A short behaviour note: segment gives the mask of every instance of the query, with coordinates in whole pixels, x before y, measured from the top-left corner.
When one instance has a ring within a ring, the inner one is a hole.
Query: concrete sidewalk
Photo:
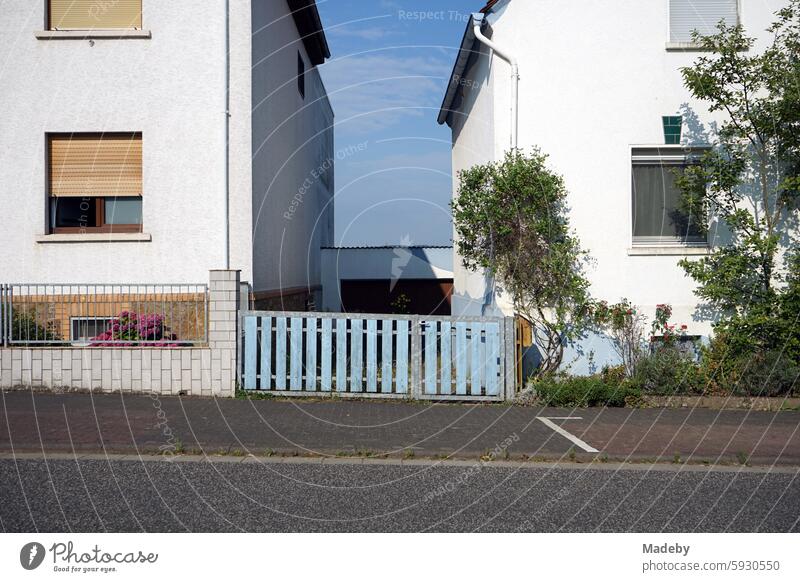
[[[191,454],[341,456],[387,456],[403,458],[427,458],[575,460],[706,463],[800,466],[800,413],[661,409],[594,409],[564,410],[491,405],[418,404],[410,402],[265,400],[251,401],[161,397],[157,399],[140,395],[51,394],[27,392],[5,392],[0,400],[0,452],[29,452],[151,454],[162,452]]]

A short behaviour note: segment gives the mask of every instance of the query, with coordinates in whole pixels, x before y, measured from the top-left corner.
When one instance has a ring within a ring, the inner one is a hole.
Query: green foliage
[[[692,96],[707,103],[709,110],[727,114],[718,131],[716,147],[678,178],[685,205],[696,215],[703,213],[720,220],[731,234],[731,243],[715,248],[710,255],[699,260],[683,260],[680,265],[698,283],[697,294],[718,317],[715,342],[703,361],[716,382],[730,388],[730,377],[751,358],[792,366],[800,362],[800,314],[797,278],[797,227],[800,220],[800,63],[800,0],[790,0],[769,30],[773,42],[759,55],[753,51],[755,40],[745,35],[741,26],[731,27],[720,24],[718,34],[694,38],[710,52],[682,70],[684,81]],[[774,357],[782,350],[784,358]]]
[[[639,390],[627,382],[615,383],[607,383],[601,375],[585,376],[545,375],[538,378],[533,385],[538,401],[547,406],[566,408],[597,406],[620,407],[625,406],[627,400],[636,399],[639,395]]]
[[[674,345],[665,345],[653,349],[649,354],[642,356],[633,379],[633,383],[644,395],[694,395],[703,394],[706,386],[705,375],[693,358]]]
[[[623,299],[615,305],[609,305],[605,302],[600,302],[593,306],[592,313],[595,326],[604,331],[610,336],[612,343],[617,354],[623,362],[622,366],[625,374],[629,378],[634,375],[644,347],[644,316],[627,299]]]
[[[43,310],[35,307],[25,308],[16,308],[12,310],[12,320],[11,324],[12,338],[18,341],[34,341],[39,342],[43,341],[55,343],[62,341],[61,335],[57,332],[54,322],[48,319],[46,315],[43,311],[48,306],[42,306]]]
[[[497,280],[513,301],[516,311],[533,323],[536,343],[542,352],[543,360],[537,374],[554,373],[562,363],[564,346],[583,336],[589,324],[586,306],[589,301],[589,285],[582,268],[586,255],[569,226],[566,189],[563,178],[546,167],[547,156],[535,148],[530,155],[518,151],[508,152],[502,162],[476,166],[459,173],[459,195],[453,203],[453,214],[457,237],[457,247],[466,268],[474,270],[482,269]]]
[[[404,293],[400,293],[390,304],[392,309],[392,313],[397,314],[409,314],[409,312],[411,301],[409,297]]]

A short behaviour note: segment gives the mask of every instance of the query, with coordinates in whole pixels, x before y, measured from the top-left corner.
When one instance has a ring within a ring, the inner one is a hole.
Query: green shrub
[[[719,350],[715,350],[706,355],[704,363],[717,391],[726,395],[759,397],[782,397],[800,393],[800,365],[790,359],[783,353],[779,351],[758,352],[750,356],[725,360],[720,358]]]
[[[45,309],[29,308],[15,308],[12,312],[12,339],[23,342],[40,342],[44,341],[56,343],[62,340],[56,329],[54,322],[48,319]],[[43,326],[41,322],[45,322]]]
[[[642,357],[639,361],[633,383],[644,395],[691,395],[704,393],[707,382],[701,369],[691,356],[682,351],[679,347],[672,345],[657,348],[647,355]]]
[[[600,375],[588,376],[562,376],[550,375],[539,378],[533,385],[537,399],[543,405],[555,407],[570,408],[596,406],[623,407],[626,403],[626,398],[635,400],[638,396],[638,391],[627,382],[612,384],[606,383]]]

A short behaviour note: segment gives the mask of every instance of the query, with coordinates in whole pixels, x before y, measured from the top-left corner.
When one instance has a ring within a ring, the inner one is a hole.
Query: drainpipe
[[[518,146],[518,130],[519,74],[519,69],[517,59],[499,47],[491,40],[484,35],[481,30],[482,19],[475,19],[473,30],[476,38],[482,43],[493,51],[496,55],[510,64],[512,71],[511,121],[511,149],[516,150]]]
[[[225,0],[225,17],[224,21],[225,31],[225,108],[224,112],[225,118],[225,142],[224,181],[224,258],[224,269],[229,271],[230,267],[230,186],[230,182],[229,178],[230,174],[230,4],[229,0]]]
[[[474,19],[473,30],[476,39],[492,50],[497,56],[509,63],[512,71],[511,83],[512,87],[511,102],[511,148],[513,152],[518,149],[519,91],[519,68],[517,59],[515,57],[504,50],[483,34],[481,29],[483,21],[483,17]],[[487,276],[485,281],[486,291],[481,309],[482,315],[486,315],[487,308],[495,303],[495,282],[493,277]]]

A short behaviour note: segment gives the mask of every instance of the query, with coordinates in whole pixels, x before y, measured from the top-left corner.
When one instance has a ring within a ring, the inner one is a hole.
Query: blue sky
[[[336,244],[391,244],[450,244],[452,236],[449,209],[452,188],[449,127],[437,125],[436,118],[469,14],[483,6],[482,0],[317,0],[333,57],[320,69],[336,115]]]

